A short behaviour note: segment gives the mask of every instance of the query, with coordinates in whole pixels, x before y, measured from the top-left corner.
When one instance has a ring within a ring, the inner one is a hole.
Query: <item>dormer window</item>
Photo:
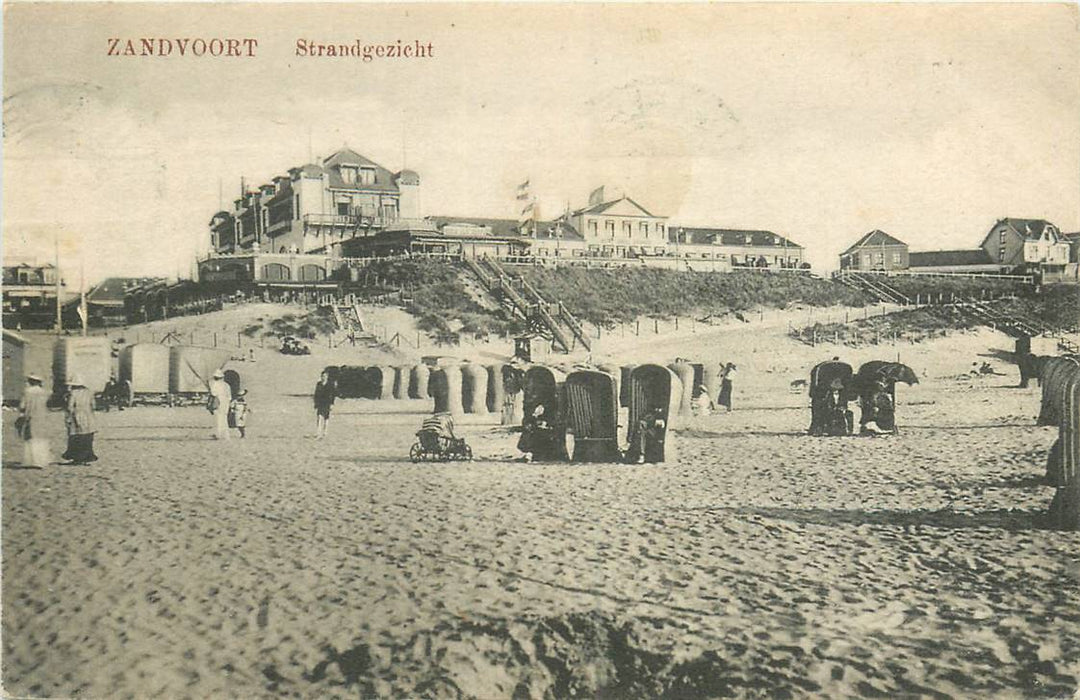
[[[360,183],[363,185],[372,185],[376,184],[376,174],[374,168],[365,167],[360,169]]]
[[[349,184],[355,184],[357,181],[357,166],[343,165],[340,168],[340,172],[344,183]]]
[[[753,239],[752,234],[747,233],[749,234],[745,234],[745,244],[748,245],[752,245]]]

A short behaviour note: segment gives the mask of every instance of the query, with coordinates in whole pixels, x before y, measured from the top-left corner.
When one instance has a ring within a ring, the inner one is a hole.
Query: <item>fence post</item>
[[[817,341],[817,330],[815,326],[813,329],[812,327],[812,335],[811,337],[812,341],[811,343],[812,347],[816,347]]]
[[[679,320],[677,315],[674,320],[674,326],[676,331],[678,330],[679,326]]]
[[[241,346],[241,334],[239,331],[237,334],[237,347],[240,348]]]
[[[654,334],[658,334],[659,333],[658,324],[658,319],[654,317]]]
[[[217,348],[218,344],[218,335],[216,331],[213,334],[213,347]]]

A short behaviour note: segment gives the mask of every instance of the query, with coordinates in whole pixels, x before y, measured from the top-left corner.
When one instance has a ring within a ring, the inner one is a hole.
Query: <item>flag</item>
[[[604,186],[600,186],[591,192],[589,196],[589,206],[595,206],[604,202]]]
[[[529,235],[530,230],[535,228],[535,223],[538,218],[538,208],[535,200],[532,200],[523,208],[519,217],[519,229],[522,234]],[[529,223],[532,223],[532,227],[530,227]]]
[[[516,198],[523,201],[529,199],[530,194],[529,193],[530,182],[528,178],[527,180],[518,186],[517,191]]]

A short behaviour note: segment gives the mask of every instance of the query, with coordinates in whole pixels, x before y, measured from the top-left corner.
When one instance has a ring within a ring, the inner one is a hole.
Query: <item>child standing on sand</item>
[[[246,398],[247,390],[240,390],[235,397],[231,400],[228,411],[228,418],[229,426],[236,428],[239,432],[241,438],[245,438],[246,434],[246,419],[250,412],[250,409],[246,402]]]

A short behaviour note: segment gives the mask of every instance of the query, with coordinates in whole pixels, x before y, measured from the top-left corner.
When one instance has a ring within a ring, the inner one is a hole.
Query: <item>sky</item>
[[[545,218],[585,204],[590,191],[603,184],[607,195],[625,194],[675,225],[769,229],[801,243],[818,270],[835,267],[837,254],[869,230],[883,229],[919,250],[975,247],[998,218],[1047,218],[1065,231],[1080,230],[1080,17],[1075,5],[632,4],[163,5],[77,3],[4,5],[3,249],[5,257],[50,260],[58,242],[66,277],[81,267],[91,282],[107,276],[189,275],[194,258],[209,248],[209,218],[239,194],[241,176],[254,185],[346,145],[394,171],[407,167],[420,173],[424,215],[517,216],[516,187],[528,178]],[[256,38],[259,44],[252,58],[108,56],[109,38]],[[421,60],[296,57],[297,39],[326,43],[431,42],[432,57]]]

